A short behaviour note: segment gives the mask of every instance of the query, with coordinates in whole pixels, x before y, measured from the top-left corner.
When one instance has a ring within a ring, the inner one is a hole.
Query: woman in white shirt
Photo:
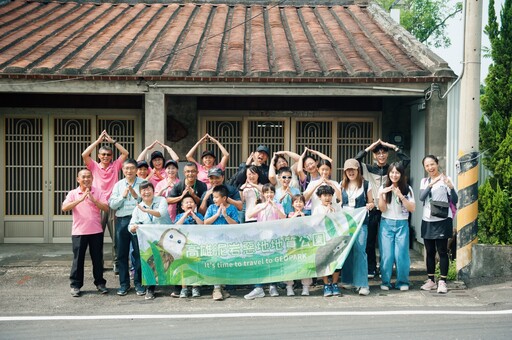
[[[423,238],[426,252],[426,263],[428,280],[420,289],[429,291],[435,289],[440,293],[447,293],[446,279],[447,277],[449,264],[448,251],[448,239],[452,237],[453,233],[453,214],[449,206],[450,202],[457,205],[458,197],[451,179],[443,174],[439,170],[439,162],[437,157],[433,155],[429,155],[424,157],[422,162],[425,170],[428,174],[427,178],[422,179],[420,186],[420,195],[419,199],[423,202],[423,213],[421,229],[421,237]],[[432,211],[432,201],[443,202],[448,206],[445,209],[446,215],[441,216]],[[436,285],[435,278],[436,252],[439,253],[440,263],[440,278]]]
[[[415,203],[412,188],[407,184],[404,167],[398,161],[390,165],[387,173],[388,178],[385,184],[380,188],[378,204],[382,214],[379,231],[380,269],[382,282],[380,286],[381,290],[388,290],[392,287],[390,282],[394,262],[396,264],[397,274],[396,279],[395,288],[404,291],[409,290],[409,272],[410,268],[409,245],[409,224],[408,222],[409,214],[415,210]]]

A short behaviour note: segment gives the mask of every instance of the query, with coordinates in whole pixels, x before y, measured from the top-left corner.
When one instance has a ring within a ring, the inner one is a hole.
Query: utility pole
[[[457,270],[459,279],[463,280],[468,277],[472,261],[472,245],[477,242],[478,188],[479,154],[479,126],[480,104],[480,79],[481,57],[482,13],[482,0],[465,0],[465,23],[463,76],[461,82],[461,91],[459,120],[458,183],[459,209],[457,217]]]

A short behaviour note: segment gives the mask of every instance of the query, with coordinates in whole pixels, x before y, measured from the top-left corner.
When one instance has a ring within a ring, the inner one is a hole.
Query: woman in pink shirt
[[[206,134],[194,145],[186,155],[186,159],[190,162],[196,163],[198,171],[197,179],[201,181],[206,184],[208,189],[212,188],[211,187],[208,175],[208,170],[214,167],[219,168],[224,171],[227,165],[229,158],[229,153],[219,141],[213,137],[208,134]],[[204,151],[201,156],[201,164],[198,163],[194,157],[194,155],[198,147],[202,143],[206,143],[209,141],[216,144],[222,153],[223,156],[221,160],[218,164],[215,164],[216,160],[216,157],[212,150],[208,150]]]
[[[167,176],[164,165],[165,159],[163,153],[159,151],[153,151],[151,154],[149,163],[150,167],[151,178],[149,180],[153,185],[156,189],[157,184]],[[178,155],[174,152],[172,148],[168,146],[157,140],[155,140],[152,144],[145,148],[139,155],[137,159],[137,162],[145,160],[147,155],[148,151],[153,149],[157,145],[159,145],[167,151],[171,157],[171,159],[177,162],[179,161]]]

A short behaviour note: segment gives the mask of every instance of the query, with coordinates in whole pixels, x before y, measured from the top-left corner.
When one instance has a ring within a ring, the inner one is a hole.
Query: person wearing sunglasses
[[[122,168],[124,161],[129,157],[129,152],[119,143],[110,136],[104,129],[98,139],[88,146],[82,154],[83,160],[87,168],[91,171],[93,178],[92,186],[105,193],[108,202],[113,189],[119,178],[118,174]],[[115,243],[115,234],[113,220],[113,215],[109,210],[106,212],[102,211],[101,224],[104,232],[107,226],[112,240],[112,247],[113,269],[114,273],[118,274],[117,265],[117,259]],[[113,161],[113,149],[109,146],[104,144],[100,146],[98,153],[99,162],[96,162],[91,156],[92,153],[100,144],[105,142],[113,145],[120,153],[119,157]]]
[[[280,185],[276,190],[276,200],[283,206],[286,216],[295,210],[292,204],[292,199],[294,195],[300,194],[300,190],[297,188],[290,185],[293,178],[292,174],[292,170],[288,167],[281,167],[278,172],[278,177]]]

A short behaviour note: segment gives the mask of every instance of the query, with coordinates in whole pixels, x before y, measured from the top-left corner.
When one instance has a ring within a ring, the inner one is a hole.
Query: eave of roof
[[[408,35],[402,28],[387,21],[386,15],[375,6],[357,5],[308,6],[225,4],[159,3],[145,4],[73,2],[45,2],[14,0],[0,7],[0,78],[19,79],[58,79],[75,78],[89,80],[131,80],[136,79],[196,82],[359,83],[419,82],[441,81],[453,78],[453,73],[443,61]]]

